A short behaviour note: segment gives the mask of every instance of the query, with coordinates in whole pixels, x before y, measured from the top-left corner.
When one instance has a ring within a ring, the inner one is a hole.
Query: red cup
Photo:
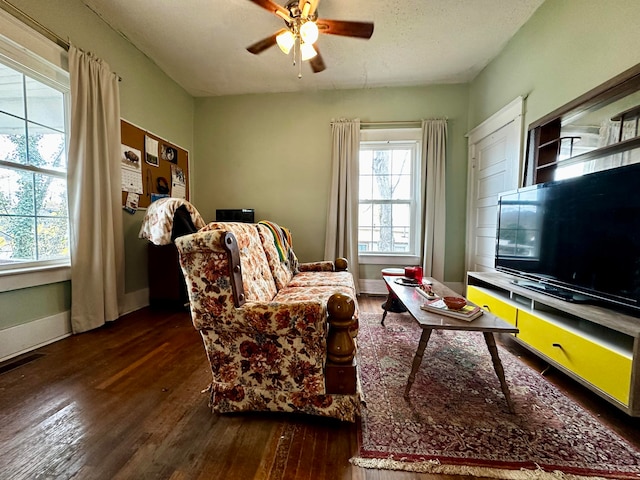
[[[418,283],[422,283],[423,274],[423,270],[422,267],[418,266],[414,267],[414,277],[413,277]]]
[[[410,267],[405,267],[404,270],[404,274],[406,278],[413,279],[420,283],[422,282],[423,272],[422,267],[418,266],[412,266]]]

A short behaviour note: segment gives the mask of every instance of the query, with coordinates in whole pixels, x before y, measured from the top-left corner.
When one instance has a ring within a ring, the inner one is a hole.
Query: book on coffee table
[[[479,306],[465,305],[462,309],[454,310],[448,308],[443,299],[438,298],[434,300],[428,301],[420,306],[423,310],[466,321],[471,321],[477,318],[483,314],[483,310]]]

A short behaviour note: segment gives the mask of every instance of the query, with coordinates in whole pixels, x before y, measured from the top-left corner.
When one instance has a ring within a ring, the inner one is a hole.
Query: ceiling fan
[[[286,27],[248,47],[248,51],[254,54],[259,54],[277,44],[286,55],[293,49],[294,53],[293,63],[296,64],[297,53],[298,49],[302,61],[308,60],[314,73],[324,71],[326,66],[315,44],[319,33],[368,39],[373,35],[374,24],[370,22],[343,21],[318,18],[317,9],[320,0],[290,0],[284,7],[270,0],[249,0],[257,5],[271,12],[284,20]],[[301,78],[301,73],[297,76]]]

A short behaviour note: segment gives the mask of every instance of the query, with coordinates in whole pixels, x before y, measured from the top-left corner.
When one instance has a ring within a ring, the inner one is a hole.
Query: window
[[[69,91],[68,82],[60,83],[59,78],[51,78],[34,70],[32,64],[28,68],[8,56],[0,55],[0,272],[31,267],[69,263],[69,222],[67,200],[67,108]],[[43,61],[42,72],[52,69]],[[7,45],[3,45],[3,53],[7,53]]]
[[[411,261],[406,257],[420,257],[419,247],[420,243],[420,145],[421,129],[395,129],[393,130],[362,130],[361,135],[359,162],[359,180],[358,249],[361,263],[397,263],[401,256],[403,262]]]

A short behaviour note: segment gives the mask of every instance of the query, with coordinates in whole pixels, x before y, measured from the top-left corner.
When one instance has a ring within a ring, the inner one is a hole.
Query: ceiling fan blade
[[[266,10],[271,12],[289,22],[292,20],[289,14],[289,11],[284,7],[270,0],[249,0],[252,2]]]
[[[247,51],[253,54],[259,54],[273,46],[277,44],[276,37],[280,34],[287,29],[281,29],[272,35],[259,41],[248,47],[247,46]]]
[[[322,19],[318,19],[316,23],[320,33],[327,34],[346,36],[368,39],[372,36],[374,28],[374,24],[370,22],[363,22],[345,21]]]
[[[326,69],[326,66],[320,53],[316,45],[313,45],[317,52],[317,55],[311,59],[309,61],[311,67],[314,73],[318,73],[321,72]]]

